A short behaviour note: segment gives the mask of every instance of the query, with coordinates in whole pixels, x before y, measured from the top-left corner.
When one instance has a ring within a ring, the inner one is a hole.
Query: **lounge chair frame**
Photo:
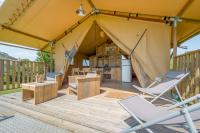
[[[142,129],[146,129],[149,133],[153,133],[154,132],[150,129],[148,127],[173,118],[183,115],[189,127],[190,132],[193,133],[198,133],[193,121],[189,113],[200,109],[200,94],[197,95],[192,97],[176,104],[166,109],[169,110],[179,107],[183,107],[179,110],[169,114],[162,117],[156,118],[147,122],[142,122],[134,113],[129,111],[128,108],[121,103],[119,102],[120,105],[130,114],[134,117],[137,122],[139,122],[139,125],[136,126],[131,128],[126,129],[120,132],[123,133],[128,133],[134,131],[136,131]],[[192,102],[193,101],[197,99],[198,101],[199,102],[193,105],[188,107],[187,104],[188,103]]]
[[[174,87],[176,92],[177,93],[179,98],[180,98],[181,101],[183,101],[183,98],[182,98],[177,85],[184,79],[188,76],[189,76],[190,73],[188,71],[183,77],[179,78],[177,82],[175,83],[177,84],[173,84],[168,88],[171,88],[164,91],[158,95],[155,95],[155,94],[144,91],[142,91],[138,89],[140,91],[144,94],[147,94],[153,97],[153,98],[150,102],[152,103],[158,99],[161,99],[175,104],[176,102],[177,104],[177,101],[173,99],[169,98],[168,99],[163,97],[162,96],[167,92],[170,90],[172,90]],[[146,88],[146,89],[150,88],[156,84],[160,82],[157,80],[156,80],[151,84]],[[176,79],[176,78],[168,76],[167,77],[167,78]],[[134,85],[132,86],[137,89],[139,87]]]

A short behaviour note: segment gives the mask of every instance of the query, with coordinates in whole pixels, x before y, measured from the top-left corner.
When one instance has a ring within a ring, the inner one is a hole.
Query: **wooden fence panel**
[[[181,93],[183,97],[183,98],[187,98],[195,95],[200,93],[200,50],[196,50],[198,51],[194,51],[186,53],[182,55],[177,56],[175,59],[176,60],[175,64],[176,64],[173,68],[174,70],[178,70],[188,72],[190,72],[190,74],[188,78],[179,85],[179,88]]]
[[[35,76],[37,73],[44,74],[50,71],[45,67],[50,65],[43,62],[38,62],[22,61],[10,60],[6,60],[0,59],[0,91],[7,89],[13,89],[20,88],[20,84],[23,83],[34,82],[35,80]],[[4,80],[5,78],[5,82]]]
[[[0,60],[0,91],[4,89],[4,60]]]

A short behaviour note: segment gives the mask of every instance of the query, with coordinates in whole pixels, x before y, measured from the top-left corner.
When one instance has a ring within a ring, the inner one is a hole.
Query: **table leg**
[[[23,101],[30,100],[32,97],[33,99],[33,91],[28,90],[24,89],[22,89],[22,99]]]

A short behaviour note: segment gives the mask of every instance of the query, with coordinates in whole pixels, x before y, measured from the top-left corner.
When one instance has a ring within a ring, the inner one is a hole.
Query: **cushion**
[[[95,77],[98,75],[95,73],[87,73],[86,78]]]

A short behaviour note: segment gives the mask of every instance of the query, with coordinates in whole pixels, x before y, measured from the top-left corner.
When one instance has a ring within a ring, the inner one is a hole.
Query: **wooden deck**
[[[117,103],[120,98],[124,98],[134,94],[134,92],[120,90],[116,90],[111,88],[106,87],[102,87],[103,93],[97,96],[77,101],[75,95],[66,95],[66,89],[59,91],[59,96],[56,98],[41,104],[35,105],[32,103],[33,101],[22,102],[21,97],[21,92],[0,96],[0,112],[4,111],[9,109],[11,114],[16,112],[24,114],[33,118],[38,119],[45,122],[65,129],[72,132],[81,132],[79,133],[87,132],[85,133],[94,132],[106,132],[110,133],[119,132],[123,129],[132,126],[137,123],[131,118],[129,114]],[[182,125],[165,127],[163,126],[157,125],[152,127],[153,131],[158,132],[166,133],[187,132]],[[200,128],[200,122],[195,124]],[[144,130],[139,132],[146,132]]]

